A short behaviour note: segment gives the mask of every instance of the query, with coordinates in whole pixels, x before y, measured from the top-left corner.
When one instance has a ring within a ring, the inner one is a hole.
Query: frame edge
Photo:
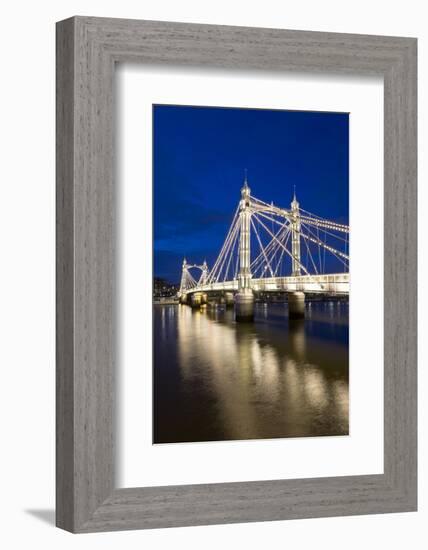
[[[74,136],[75,126],[74,122],[75,100],[74,88],[75,74],[74,68],[75,56],[75,19],[72,18],[56,23],[56,251],[56,476],[56,526],[74,532],[75,503],[74,494],[74,289],[74,148]]]
[[[201,496],[202,487],[187,487],[116,489],[105,499],[113,480],[107,479],[111,457],[104,458],[103,465],[91,463],[98,458],[84,456],[81,431],[84,421],[97,425],[85,415],[95,412],[103,431],[110,421],[99,412],[109,413],[108,404],[102,404],[101,388],[92,398],[101,400],[99,404],[76,411],[86,389],[91,394],[93,381],[83,388],[82,374],[100,376],[90,360],[82,366],[75,356],[74,341],[83,327],[76,326],[77,296],[84,292],[74,284],[74,270],[83,269],[83,253],[79,247],[84,240],[84,228],[80,227],[83,216],[78,209],[84,199],[83,182],[88,173],[76,173],[75,158],[91,162],[90,152],[84,152],[82,134],[90,128],[93,136],[99,137],[103,123],[93,115],[94,105],[105,107],[111,99],[105,90],[100,98],[92,97],[89,111],[84,96],[76,106],[81,76],[86,69],[93,91],[99,92],[102,86],[101,77],[109,78],[115,58],[115,38],[132,26],[134,36],[147,28],[155,33],[163,26],[168,32],[176,27],[182,34],[215,33],[216,28],[223,29],[228,36],[239,27],[81,17],[77,16],[57,24],[57,90],[62,97],[57,99],[57,414],[57,526],[73,532],[81,532],[242,522],[371,513],[415,511],[417,507],[416,408],[404,400],[413,394],[416,386],[415,349],[409,351],[413,341],[410,331],[406,332],[406,348],[398,356],[405,359],[403,371],[398,371],[396,359],[389,389],[385,387],[385,395],[391,408],[394,396],[405,409],[405,418],[401,420],[396,411],[385,427],[385,448],[398,453],[390,462],[385,461],[385,472],[381,483],[375,481],[376,476],[355,476],[354,483],[360,478],[362,485],[356,489],[349,478],[345,478],[356,494],[343,502],[340,510],[330,501],[324,503],[312,496],[305,504],[284,502],[278,516],[262,519],[273,502],[266,496],[265,511],[255,512],[250,510],[234,519],[239,499],[228,503],[232,514],[227,517],[219,511],[220,500],[213,503],[213,509],[200,514],[198,519],[183,517],[181,508],[190,491]],[[393,215],[408,221],[415,207],[416,191],[415,155],[411,149],[416,147],[416,38],[371,37],[370,41],[385,51],[391,45],[392,53],[379,55],[378,64],[363,60],[373,70],[390,77],[390,85],[398,85],[398,93],[393,102],[398,112],[390,112],[392,127],[405,126],[405,146],[393,135],[390,142],[392,152],[400,156],[395,164],[396,174],[390,176],[404,201],[399,209],[394,198],[390,199]],[[349,37],[355,48],[362,47],[366,35],[354,35],[266,29],[274,42],[278,32],[288,33],[304,45],[306,39],[334,37],[335,41]],[[409,243],[408,233],[402,232],[392,244],[397,269],[401,270],[397,257],[403,243]],[[402,287],[395,281],[401,295],[399,302],[403,305],[406,299],[413,306],[417,291]],[[94,59],[104,68],[99,82],[89,73]],[[79,107],[84,106],[95,119],[82,122]],[[391,387],[396,381],[405,383],[405,395],[397,397],[397,388]],[[408,250],[409,265],[417,264],[413,243]],[[358,72],[340,58],[339,70]],[[233,484],[218,484],[217,492],[226,494]],[[407,267],[406,280],[414,280],[415,274]],[[103,137],[102,152],[109,148],[108,137]],[[411,311],[407,307],[401,309],[401,320]],[[367,499],[366,509],[360,500],[364,493]],[[192,504],[186,504],[187,515],[192,513]],[[109,168],[99,168],[103,174],[109,176]],[[213,46],[215,38],[211,36],[205,40]],[[399,432],[394,431],[393,421],[398,421]],[[121,59],[127,56],[120,43]],[[277,495],[277,499],[285,498],[287,491],[284,487],[282,496]],[[102,456],[99,448],[104,447],[98,441],[97,456]],[[91,51],[89,58],[83,61],[85,51]],[[414,327],[415,315],[411,314],[410,325]],[[315,488],[318,483],[308,480],[286,480],[311,482]],[[333,496],[326,490],[324,496],[327,500]],[[141,49],[133,59],[142,58]],[[289,483],[290,491],[299,484]],[[101,218],[105,212],[91,214]],[[415,217],[408,228],[414,228]],[[332,490],[338,484],[332,479]],[[251,28],[254,33],[263,29]],[[109,380],[104,389],[110,389]],[[79,480],[76,467],[82,476]],[[162,499],[164,507],[158,507]]]

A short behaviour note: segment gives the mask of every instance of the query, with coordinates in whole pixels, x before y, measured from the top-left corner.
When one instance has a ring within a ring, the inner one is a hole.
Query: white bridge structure
[[[287,292],[290,317],[304,317],[305,293],[332,295],[349,295],[349,226],[324,219],[302,209],[297,201],[295,192],[290,208],[282,208],[253,197],[245,176],[240,200],[221,250],[211,270],[205,261],[201,264],[190,264],[184,258],[179,294],[180,301],[198,307],[207,301],[210,294],[220,294],[227,305],[235,304],[236,320],[252,320],[255,294],[267,292]],[[200,276],[196,278],[191,274],[193,269],[199,270]],[[329,272],[333,264],[335,272]]]

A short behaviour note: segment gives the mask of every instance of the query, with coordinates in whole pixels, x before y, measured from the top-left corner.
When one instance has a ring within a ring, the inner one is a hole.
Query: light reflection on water
[[[312,303],[308,306],[306,320],[289,322],[286,304],[257,304],[255,323],[235,324],[233,310],[223,308],[192,310],[186,306],[154,306],[154,443],[331,435],[344,435],[348,433],[348,305],[344,303]]]

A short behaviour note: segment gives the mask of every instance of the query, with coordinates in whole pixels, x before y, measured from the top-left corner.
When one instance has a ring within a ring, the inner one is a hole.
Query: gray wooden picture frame
[[[99,18],[75,17],[57,23],[57,367],[56,525],[71,532],[87,532],[348,515],[413,511],[417,509],[417,349],[416,279],[417,263],[416,218],[417,166],[417,41],[411,38],[343,34]],[[114,485],[115,451],[115,222],[114,141],[114,71],[116,62],[201,66],[252,70],[330,72],[363,75],[382,75],[384,86],[384,474],[341,477],[118,489]]]

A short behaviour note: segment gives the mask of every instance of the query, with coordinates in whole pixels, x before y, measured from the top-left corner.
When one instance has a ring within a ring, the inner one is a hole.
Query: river
[[[305,320],[289,321],[286,304],[256,304],[254,323],[242,324],[234,322],[234,310],[222,307],[194,310],[184,305],[154,306],[154,362],[153,366],[154,404],[153,443],[163,443],[344,435],[348,434],[349,426],[348,347],[348,302],[325,301],[307,303]]]

